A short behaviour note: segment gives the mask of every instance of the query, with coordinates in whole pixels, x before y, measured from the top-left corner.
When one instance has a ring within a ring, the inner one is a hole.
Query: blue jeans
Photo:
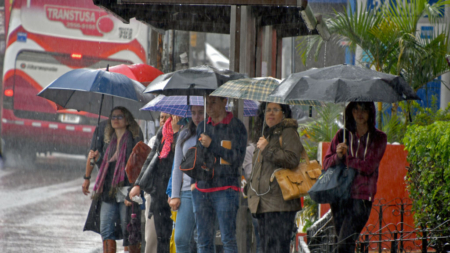
[[[110,203],[106,202],[102,202],[100,214],[100,233],[103,240],[111,239],[112,240],[118,240],[114,235],[115,226],[115,222],[120,218],[120,222],[122,233],[124,237],[123,246],[129,246],[128,239],[128,232],[126,229],[127,225],[130,221],[131,217],[131,213],[128,209],[132,209],[126,206],[125,206],[124,202],[116,203],[118,202]]]
[[[206,193],[201,192],[196,189],[192,192],[192,196],[194,205],[194,213],[197,221],[198,243],[197,245],[198,253],[214,253],[215,225],[216,214],[218,220],[221,233],[221,239],[224,246],[224,253],[237,253],[236,232],[236,219],[239,206],[239,192],[229,189],[223,191],[219,191]]]
[[[177,218],[175,228],[175,235],[176,253],[190,253],[190,245],[193,235],[195,228],[195,218],[193,210],[192,195],[192,191],[182,191],[180,197],[181,203],[177,212]]]

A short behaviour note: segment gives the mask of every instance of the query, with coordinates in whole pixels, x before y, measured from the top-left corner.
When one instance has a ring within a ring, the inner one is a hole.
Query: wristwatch
[[[88,177],[85,175],[83,175],[83,178],[89,180],[91,179],[91,176],[88,176]]]

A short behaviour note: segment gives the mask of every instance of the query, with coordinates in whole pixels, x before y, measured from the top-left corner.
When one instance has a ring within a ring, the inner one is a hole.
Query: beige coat
[[[287,201],[283,199],[281,190],[276,180],[270,183],[270,178],[273,172],[279,168],[286,168],[293,169],[299,164],[303,146],[301,142],[297,131],[298,125],[296,120],[292,119],[285,119],[277,125],[270,128],[266,135],[266,139],[270,142],[261,153],[257,162],[259,149],[256,149],[253,158],[253,176],[249,183],[248,192],[248,202],[249,208],[252,213],[280,212],[283,211],[296,211],[301,210],[300,200],[298,199]],[[258,197],[255,191],[259,194],[269,193]],[[282,137],[282,146],[280,146],[280,134]]]

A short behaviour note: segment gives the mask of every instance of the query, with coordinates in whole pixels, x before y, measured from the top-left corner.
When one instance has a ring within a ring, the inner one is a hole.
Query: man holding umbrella
[[[226,111],[227,98],[206,96],[206,111],[209,116],[206,120],[206,131],[204,122],[198,125],[197,132],[200,144],[215,156],[216,160],[213,179],[207,181],[201,180],[194,181],[195,185],[192,190],[192,195],[194,207],[194,211],[197,223],[198,239],[198,253],[210,253],[214,252],[214,242],[215,234],[214,227],[216,216],[219,222],[221,234],[221,239],[224,245],[224,252],[237,252],[236,233],[236,218],[239,205],[240,174],[239,169],[243,162],[245,156],[246,148],[247,133],[244,124],[238,119],[233,117],[232,113]]]

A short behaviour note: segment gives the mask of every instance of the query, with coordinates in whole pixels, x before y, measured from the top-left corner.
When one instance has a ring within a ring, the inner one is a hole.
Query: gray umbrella
[[[314,69],[292,74],[287,78],[272,92],[271,96],[282,97],[285,101],[296,100],[312,100],[337,103],[354,101],[369,102],[375,101],[380,102],[392,103],[404,100],[418,100],[420,99],[402,77],[375,71],[370,69],[349,65],[342,64],[318,69]]]
[[[181,70],[161,75],[154,79],[147,87],[144,92],[147,93],[153,93],[162,94],[168,96],[176,95],[180,96],[185,95],[201,96],[212,92],[226,82],[230,80],[234,80],[247,77],[243,74],[234,72],[227,69],[221,70],[206,65],[204,66],[199,66]]]
[[[220,70],[209,66],[204,65],[181,70],[161,75],[154,79],[147,87],[143,93],[151,93],[162,94],[168,96],[178,96],[187,95],[187,101],[189,96],[202,96],[205,98],[206,95],[211,93],[227,81],[245,78],[246,75],[234,72],[227,69]],[[204,114],[205,120],[204,119],[205,128],[206,130],[206,110],[204,110]],[[206,108],[206,99],[204,99],[205,106]]]

